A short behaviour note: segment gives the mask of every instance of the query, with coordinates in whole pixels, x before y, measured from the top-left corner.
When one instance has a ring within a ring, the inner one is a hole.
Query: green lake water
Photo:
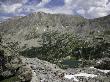
[[[81,61],[75,60],[65,60],[61,63],[64,65],[72,68],[76,68],[80,66],[79,65],[81,64]]]

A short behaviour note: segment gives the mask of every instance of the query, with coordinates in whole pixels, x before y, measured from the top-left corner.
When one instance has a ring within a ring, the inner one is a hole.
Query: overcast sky
[[[0,19],[4,19],[14,16],[24,16],[30,13],[34,12],[43,11],[49,13],[60,13],[67,14],[76,15],[80,15],[86,18],[95,18],[105,16],[109,14],[110,14],[110,2],[109,2],[110,0],[0,0]]]

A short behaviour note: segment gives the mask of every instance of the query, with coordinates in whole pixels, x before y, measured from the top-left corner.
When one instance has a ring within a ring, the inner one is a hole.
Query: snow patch
[[[73,75],[65,75],[64,78],[70,79],[74,79],[74,81],[78,82],[79,80]]]
[[[64,78],[70,79],[74,79],[74,81],[78,82],[79,80],[75,77],[84,77],[88,78],[88,77],[92,78],[97,77],[97,75],[84,73],[78,73],[80,74],[70,75],[65,75]]]
[[[99,64],[102,62],[100,61],[96,62]]]
[[[89,68],[91,69],[95,69],[101,72],[106,73],[110,72],[110,70],[103,70],[92,67]]]
[[[76,74],[73,76],[79,76],[88,77],[86,78],[90,77],[92,78],[97,77],[97,75],[84,73],[79,73],[81,74]]]

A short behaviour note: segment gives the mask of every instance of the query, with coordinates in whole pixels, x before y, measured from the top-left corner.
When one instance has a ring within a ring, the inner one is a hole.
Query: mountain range
[[[80,80],[92,82],[94,81],[109,82],[110,80],[109,75],[110,77],[110,31],[109,27],[110,25],[109,20],[110,22],[110,17],[109,15],[104,17],[93,19],[87,19],[79,16],[75,16],[62,14],[52,14],[41,12],[37,12],[39,13],[33,13],[26,16],[22,16],[14,17],[4,21],[1,21],[0,26],[0,79],[1,77],[0,82],[12,82],[14,81],[23,82],[71,82],[77,80],[77,82],[80,82]],[[88,75],[92,76],[93,77],[88,77]],[[80,77],[82,78],[77,78],[75,77]],[[95,67],[90,67],[90,66],[94,66]]]
[[[109,27],[110,25],[109,20],[110,22],[110,17],[109,15],[104,17],[93,19],[86,19],[82,17],[78,16],[67,15],[61,14],[50,14],[42,12],[37,12],[39,13],[34,13],[30,14],[27,16],[21,17],[23,16],[19,17],[21,16],[11,18],[1,23],[0,24],[0,31],[5,37],[7,42],[8,41],[18,41],[22,43],[20,44],[29,44],[35,46],[35,43],[37,47],[39,45],[36,43],[38,39],[37,37],[36,39],[37,35],[37,34],[41,34],[48,30],[48,29],[51,30],[56,30],[61,32],[65,32],[72,33],[76,34],[82,37],[84,37],[88,35],[90,35],[91,32],[94,32],[95,34],[96,35],[100,33],[110,32],[109,31]]]

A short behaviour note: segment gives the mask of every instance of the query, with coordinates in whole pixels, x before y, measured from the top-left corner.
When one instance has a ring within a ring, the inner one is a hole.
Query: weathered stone
[[[4,51],[2,50],[0,50],[0,73],[4,71],[5,67],[6,59],[4,56]]]
[[[17,72],[17,75],[19,79],[23,82],[27,81],[25,82],[30,81],[31,81],[32,77],[32,71],[30,67],[25,65],[26,66],[21,66]]]
[[[110,58],[102,58],[104,59],[99,60],[94,67],[98,69],[110,70]]]
[[[34,70],[32,70],[32,77],[31,82],[40,82],[40,80],[36,74]]]
[[[2,75],[4,77],[8,77],[13,76],[13,73],[9,70],[2,72],[1,76]]]
[[[10,69],[15,70],[19,68],[21,65],[22,67],[22,60],[18,57],[12,57],[12,58],[6,65],[7,68]]]

